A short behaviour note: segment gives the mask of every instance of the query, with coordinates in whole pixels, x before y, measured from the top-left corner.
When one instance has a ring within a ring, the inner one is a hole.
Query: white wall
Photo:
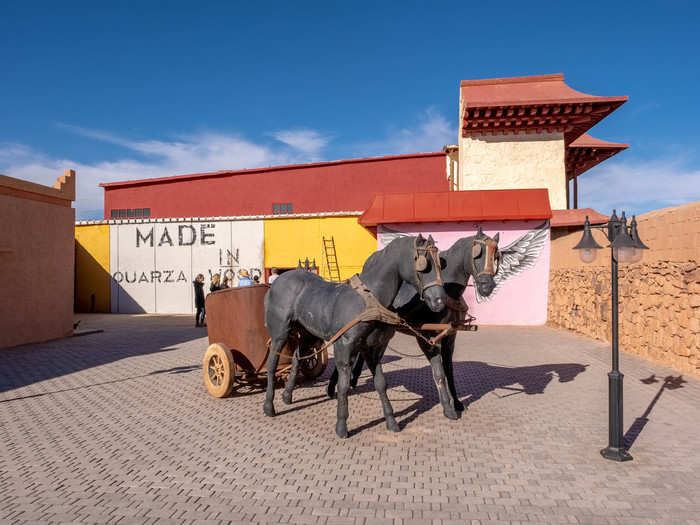
[[[528,133],[488,136],[466,137],[460,138],[458,190],[548,188],[551,209],[566,209],[565,147],[563,134],[558,132]]]
[[[147,222],[136,224],[113,224],[110,229],[111,312],[116,313],[194,313],[193,281],[198,272],[205,274],[205,293],[208,289],[213,274],[229,272],[234,275],[241,269],[247,269],[253,275],[261,275],[264,267],[264,228],[262,220],[243,220],[237,221]]]

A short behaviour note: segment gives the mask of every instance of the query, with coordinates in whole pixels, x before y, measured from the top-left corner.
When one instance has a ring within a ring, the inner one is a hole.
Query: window
[[[273,204],[273,214],[292,214],[293,210],[292,203],[277,203]]]
[[[150,217],[150,208],[138,208],[134,209],[113,209],[109,212],[112,219],[135,218],[146,218]]]

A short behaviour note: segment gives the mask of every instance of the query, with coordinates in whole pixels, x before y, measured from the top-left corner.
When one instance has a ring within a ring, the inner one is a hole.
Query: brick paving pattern
[[[390,349],[383,362],[389,393],[403,431],[395,435],[385,430],[379,401],[366,370],[350,401],[350,439],[338,440],[334,433],[336,402],[325,399],[326,374],[314,383],[303,383],[295,392],[295,403],[287,408],[276,395],[277,418],[262,415],[263,390],[240,390],[228,399],[213,399],[204,389],[200,362],[207,344],[205,332],[184,316],[84,316],[81,328],[103,327],[103,333],[0,351],[0,521],[4,523],[264,523],[375,524],[448,523],[700,524],[700,382],[688,378],[681,388],[665,388],[651,408],[666,376],[680,374],[623,354],[620,367],[625,375],[625,421],[634,461],[620,464],[601,459],[598,450],[607,444],[607,379],[609,346],[550,328],[485,327],[458,337],[455,365],[459,393],[469,408],[459,421],[446,420],[442,415],[428,363],[424,359],[400,358]],[[390,346],[404,353],[418,353],[414,340],[398,335]]]

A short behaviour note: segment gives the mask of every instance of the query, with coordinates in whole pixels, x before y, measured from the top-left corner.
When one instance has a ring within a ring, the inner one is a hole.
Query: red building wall
[[[111,209],[150,208],[152,217],[196,217],[253,215],[272,214],[273,203],[292,203],[294,213],[366,210],[374,195],[384,193],[448,191],[445,154],[440,152],[368,159],[356,159],[333,162],[205,174],[187,175],[166,178],[103,184],[105,191],[105,219],[109,219]]]

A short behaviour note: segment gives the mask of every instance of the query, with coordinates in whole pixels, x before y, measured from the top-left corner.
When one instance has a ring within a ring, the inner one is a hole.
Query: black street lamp
[[[643,251],[648,249],[639,238],[635,216],[628,227],[624,211],[619,219],[614,211],[607,224],[591,226],[587,215],[584,225],[583,237],[573,249],[579,250],[580,259],[586,263],[594,262],[598,250],[602,248],[594,239],[592,233],[591,228],[600,229],[607,238],[611,249],[612,333],[612,369],[608,375],[609,381],[609,445],[600,452],[604,458],[617,461],[625,461],[633,459],[624,445],[623,432],[623,375],[619,370],[618,327],[618,262],[625,263],[640,262],[643,256]]]

